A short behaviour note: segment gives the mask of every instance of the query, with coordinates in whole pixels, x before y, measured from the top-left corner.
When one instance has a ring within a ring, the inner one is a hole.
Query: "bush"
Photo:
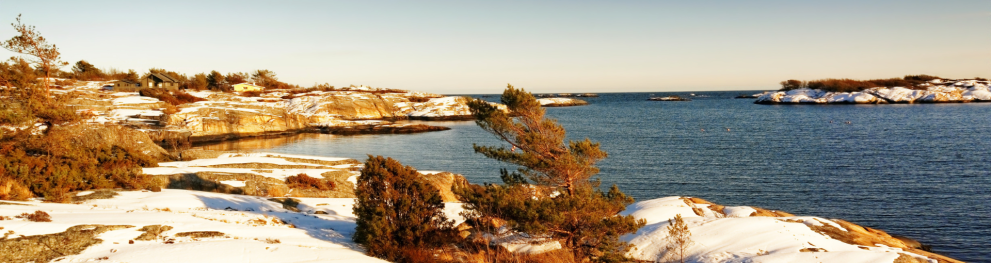
[[[447,220],[443,212],[444,206],[439,191],[428,184],[417,180],[419,173],[414,169],[390,158],[369,156],[362,171],[355,191],[357,200],[353,209],[357,219],[356,231],[353,237],[354,241],[364,246],[369,255],[397,262],[416,262],[422,260],[421,252],[437,248],[445,242],[453,239],[452,221]]]
[[[33,222],[50,222],[52,221],[50,215],[45,212],[39,210],[32,213],[23,213],[20,215],[15,217],[26,219]]]
[[[86,147],[73,140],[72,135],[64,132],[49,132],[43,135],[33,135],[27,131],[22,131],[0,138],[0,173],[5,181],[10,180],[19,185],[28,187],[32,195],[45,197],[46,201],[61,202],[72,201],[69,192],[106,188],[116,188],[139,189],[147,185],[148,176],[141,173],[141,167],[156,166],[155,159],[139,151],[115,145],[107,145]],[[6,198],[15,198],[9,194]]]
[[[429,101],[432,98],[424,97],[410,97],[407,99],[411,102],[421,103]]]
[[[316,189],[325,191],[334,189],[336,185],[332,182],[327,182],[320,179],[311,177],[304,173],[301,173],[295,176],[290,176],[286,178],[286,184],[289,188],[312,189]]]
[[[192,103],[200,101],[204,101],[204,99],[197,97],[191,95],[183,91],[175,91],[174,94],[164,89],[158,88],[149,88],[140,90],[139,93],[141,96],[152,97],[160,100],[169,104],[177,106],[188,103]]]

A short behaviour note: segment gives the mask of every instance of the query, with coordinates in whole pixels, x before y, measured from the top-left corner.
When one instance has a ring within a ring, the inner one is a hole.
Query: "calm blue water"
[[[618,184],[622,190],[640,200],[675,195],[697,196],[724,205],[748,205],[781,210],[796,214],[839,218],[916,239],[933,246],[934,251],[968,262],[991,262],[991,173],[991,104],[855,105],[754,105],[751,99],[732,99],[734,95],[754,92],[698,92],[691,102],[646,102],[651,93],[600,94],[600,98],[588,98],[589,106],[547,109],[548,115],[559,120],[573,139],[589,138],[600,143],[611,156],[599,164],[604,185]],[[422,170],[444,170],[463,174],[473,183],[498,182],[498,168],[507,166],[472,152],[471,143],[497,144],[493,137],[468,122],[429,122],[454,128],[448,131],[409,135],[371,135],[351,136],[311,135],[216,146],[301,154],[350,157],[363,160],[367,154],[389,156]],[[658,92],[654,95],[686,94]],[[498,95],[484,98],[498,101]]]

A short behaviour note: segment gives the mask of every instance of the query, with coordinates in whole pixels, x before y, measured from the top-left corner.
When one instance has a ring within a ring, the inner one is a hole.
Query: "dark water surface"
[[[650,93],[601,94],[600,98],[588,98],[589,106],[548,109],[548,115],[559,120],[573,139],[589,138],[600,143],[611,156],[599,164],[604,185],[618,184],[622,190],[640,200],[676,195],[700,197],[724,205],[747,205],[782,210],[796,214],[838,218],[912,238],[933,246],[934,251],[968,262],[991,262],[991,103],[966,104],[866,105],[754,105],[752,99],[732,99],[735,95],[748,92],[696,92],[691,102],[664,102],[646,101]],[[356,158],[363,161],[367,154],[389,156],[422,170],[441,170],[464,174],[473,183],[498,182],[498,168],[509,167],[472,152],[471,143],[498,144],[495,138],[468,122],[429,122],[433,125],[449,126],[453,130],[409,135],[373,135],[343,136],[308,134],[283,138],[250,140],[205,147],[228,150],[235,149]],[[657,93],[657,96],[688,93]],[[498,95],[484,98],[498,101]]]

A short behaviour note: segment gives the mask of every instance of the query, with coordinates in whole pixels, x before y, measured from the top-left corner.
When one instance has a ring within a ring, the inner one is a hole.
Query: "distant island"
[[[765,92],[757,97],[755,104],[878,104],[901,103],[953,103],[976,102],[991,102],[991,92],[989,88],[991,81],[982,78],[966,79],[949,79],[926,75],[910,75],[903,78],[868,80],[836,79],[829,79],[808,81],[790,80],[781,82],[782,89],[775,92]]]

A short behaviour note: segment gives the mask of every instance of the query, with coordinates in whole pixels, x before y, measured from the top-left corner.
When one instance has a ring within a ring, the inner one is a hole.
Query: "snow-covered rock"
[[[354,198],[299,198],[298,212],[287,209],[281,204],[262,197],[167,189],[160,192],[138,191],[125,191],[112,198],[87,200],[77,204],[44,203],[36,201],[3,203],[0,215],[10,216],[42,210],[51,215],[52,222],[33,222],[21,219],[0,220],[0,226],[18,236],[28,236],[58,233],[78,225],[127,225],[98,235],[103,242],[92,245],[78,254],[63,255],[61,262],[80,262],[103,258],[115,262],[300,262],[328,261],[363,262],[385,262],[367,255],[351,238],[355,231]],[[841,220],[804,216],[772,217],[754,216],[761,209],[745,206],[727,207],[680,197],[665,197],[631,204],[623,214],[647,220],[647,225],[639,231],[621,238],[634,246],[627,255],[636,259],[653,262],[666,260],[668,220],[680,213],[688,226],[693,244],[687,247],[689,262],[924,262],[960,262],[935,254],[910,248],[897,239],[876,238],[868,240],[871,244],[854,244],[829,235],[863,235],[857,237],[890,237],[882,231],[866,229]],[[495,238],[494,242],[516,253],[539,253],[561,248],[561,243],[550,240],[536,240],[505,236]],[[152,240],[137,240],[143,226],[162,225],[171,227]],[[458,223],[464,220],[457,214],[462,211],[460,203],[446,203],[444,212]],[[205,238],[181,237],[180,233],[215,230],[220,236]],[[224,180],[225,184],[241,184],[235,180]]]
[[[102,85],[103,82],[80,82],[64,91],[77,95],[68,103],[78,111],[96,113],[90,122],[103,123],[119,123],[143,130],[158,140],[177,138],[189,138],[192,142],[220,140],[252,136],[289,133],[301,131],[323,131],[353,126],[352,121],[402,119],[437,120],[470,119],[471,115],[465,99],[415,91],[388,90],[363,86],[348,87],[337,90],[312,90],[304,92],[275,91],[261,94],[257,97],[247,97],[243,94],[226,93],[210,91],[193,91],[188,94],[206,101],[176,105],[171,105],[153,98],[140,96],[137,92],[104,92],[93,86]],[[432,129],[416,129],[400,127],[403,133],[443,130],[433,126],[421,125]],[[381,122],[373,125],[396,126],[391,122]]]
[[[586,105],[589,103],[581,99],[569,98],[542,98],[536,100],[541,106],[548,107],[558,107],[575,106]]]
[[[845,221],[803,216],[774,217],[756,216],[758,209],[746,206],[726,207],[679,197],[667,197],[643,201],[630,205],[623,214],[646,220],[648,224],[636,233],[624,236],[625,240],[634,246],[627,255],[636,259],[654,262],[670,260],[667,256],[669,220],[680,214],[688,226],[693,244],[688,247],[686,261],[693,262],[857,262],[894,262],[899,258],[917,259],[921,262],[934,262],[939,259],[949,262],[958,262],[945,257],[910,247],[901,241],[877,230],[868,230]],[[846,243],[840,235],[856,236],[864,240],[871,238],[869,243]],[[838,236],[830,236],[829,231]],[[713,211],[716,206],[720,211]]]
[[[991,101],[991,92],[986,81],[976,80],[964,80],[952,82],[942,82],[937,80],[917,86],[914,90],[904,87],[877,87],[855,92],[827,92],[820,90],[814,90],[805,88],[786,91],[768,92],[764,93],[757,98],[755,104],[776,104],[780,103],[791,104],[803,103],[832,104],[840,103],[849,104],[892,103],[939,103],[950,102]]]

